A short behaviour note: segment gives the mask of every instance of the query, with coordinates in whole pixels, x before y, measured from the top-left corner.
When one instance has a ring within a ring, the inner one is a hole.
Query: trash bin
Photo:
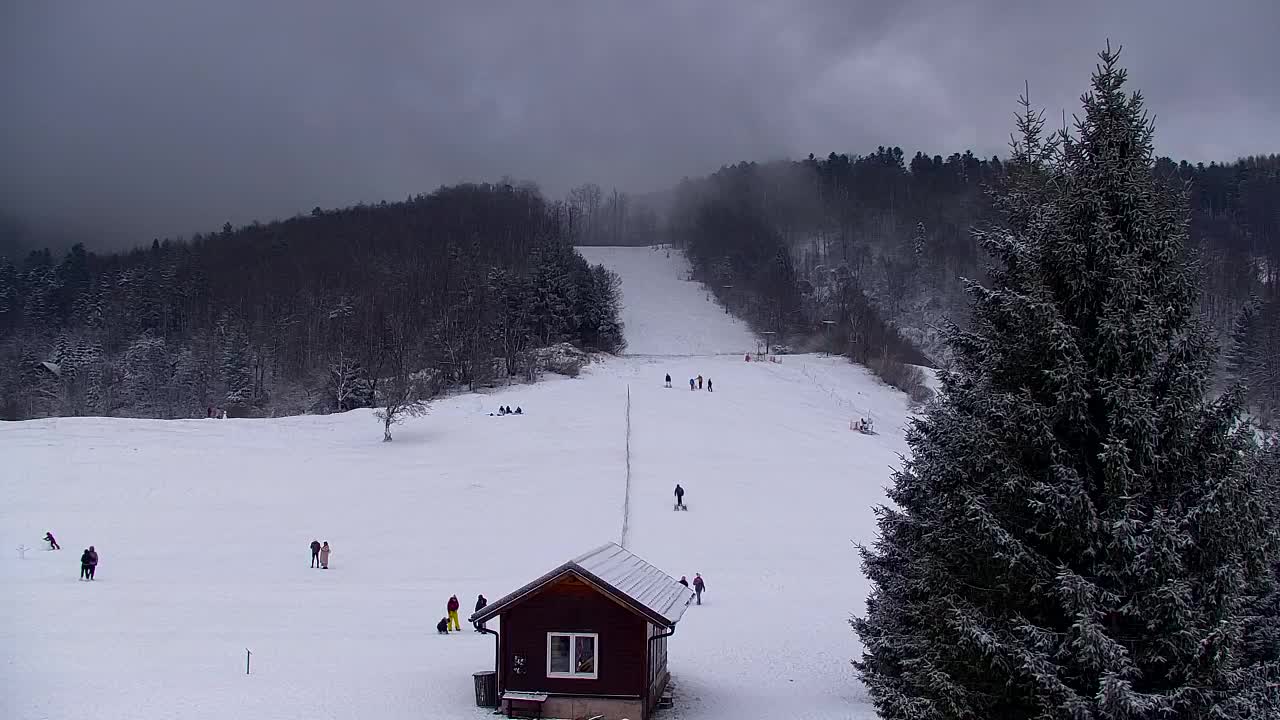
[[[497,697],[496,671],[482,671],[473,674],[477,707],[495,708],[498,706]]]

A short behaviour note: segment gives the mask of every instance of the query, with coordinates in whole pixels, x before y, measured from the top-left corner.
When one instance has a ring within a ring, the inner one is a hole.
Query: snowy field
[[[433,631],[450,594],[458,594],[466,615],[479,592],[494,600],[560,563],[619,535],[623,524],[626,395],[631,393],[632,455],[629,548],[675,576],[702,573],[708,584],[703,606],[690,609],[669,645],[677,707],[659,717],[686,719],[872,718],[849,662],[859,651],[847,617],[862,610],[867,589],[852,542],[873,537],[872,512],[903,443],[906,397],[838,358],[786,356],[781,364],[745,363],[739,353],[755,347],[753,338],[683,276],[683,260],[644,248],[588,248],[583,253],[622,275],[631,355],[592,366],[580,377],[439,401],[430,415],[402,425],[389,445],[369,411],[292,419],[163,421],[64,419],[0,424],[0,717],[9,720],[420,718],[489,718],[474,705],[471,673],[493,667],[493,638],[468,631],[442,638]],[[91,543],[102,555],[96,582],[77,582],[78,556]],[[333,547],[330,570],[311,570],[307,545],[316,538]],[[868,437],[848,430],[851,416],[873,414],[880,434]],[[715,393],[688,391],[686,381],[699,373],[714,380]],[[674,483],[685,486],[690,512],[671,511]],[[500,403],[524,407],[523,417],[490,417]],[[41,550],[45,530],[59,537],[63,551]],[[245,676],[245,649],[253,650],[252,675]],[[668,371],[676,388],[661,387]]]

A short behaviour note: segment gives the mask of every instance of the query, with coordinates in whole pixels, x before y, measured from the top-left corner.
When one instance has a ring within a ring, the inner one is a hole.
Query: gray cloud
[[[1280,127],[1280,86],[1274,80],[1280,4],[1258,0],[1028,3],[1013,0],[949,3],[922,0],[692,3],[683,1],[423,2],[117,0],[113,2],[12,2],[0,11],[0,208],[38,223],[77,229],[114,245],[292,214],[312,208],[408,196],[447,183],[511,176],[536,180],[553,195],[585,180],[642,192],[737,160],[867,151],[882,144],[941,154],[968,149],[986,155],[1003,152],[1024,79],[1051,117],[1076,108],[1098,50],[1108,37],[1124,45],[1134,87],[1142,89],[1157,117],[1159,150],[1175,157],[1206,161],[1277,150],[1274,128]]]

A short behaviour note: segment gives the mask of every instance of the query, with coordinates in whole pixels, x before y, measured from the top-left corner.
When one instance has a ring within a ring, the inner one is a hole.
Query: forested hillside
[[[602,267],[590,267],[572,248],[572,214],[563,203],[548,203],[535,190],[504,185],[459,185],[402,202],[313,212],[311,216],[199,235],[188,241],[155,241],[148,249],[98,256],[77,245],[60,258],[46,250],[0,261],[0,411],[3,418],[93,414],[168,418],[203,415],[211,405],[242,415],[324,412],[371,405],[382,396],[382,384],[413,379],[414,392],[428,395],[447,385],[485,383],[503,375],[534,375],[533,349],[567,341],[588,349],[618,351],[623,342],[618,316],[616,278]]]
[[[791,162],[739,164],[679,185],[670,220],[673,233],[688,249],[702,279],[726,303],[760,326],[809,344],[828,343],[862,361],[888,353],[909,362],[920,362],[916,348],[937,362],[946,363],[940,329],[947,320],[967,323],[963,278],[984,281],[985,258],[970,230],[990,222],[991,206],[987,190],[1000,182],[1006,169],[1000,158],[982,159],[970,153],[906,158],[900,148],[880,148],[868,155],[836,155]],[[1155,169],[1162,182],[1189,191],[1191,244],[1202,270],[1201,310],[1229,352],[1221,380],[1246,379],[1253,408],[1266,420],[1280,410],[1280,300],[1276,299],[1280,269],[1280,156],[1270,155],[1227,164],[1193,165],[1160,158]]]

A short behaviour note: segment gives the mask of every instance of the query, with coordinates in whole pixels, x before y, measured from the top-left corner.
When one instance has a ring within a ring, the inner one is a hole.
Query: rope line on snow
[[[629,505],[631,481],[631,454],[630,450],[631,428],[631,398],[628,384],[626,391],[625,416],[625,475],[623,515],[620,545],[625,549],[628,543],[629,529]]]

